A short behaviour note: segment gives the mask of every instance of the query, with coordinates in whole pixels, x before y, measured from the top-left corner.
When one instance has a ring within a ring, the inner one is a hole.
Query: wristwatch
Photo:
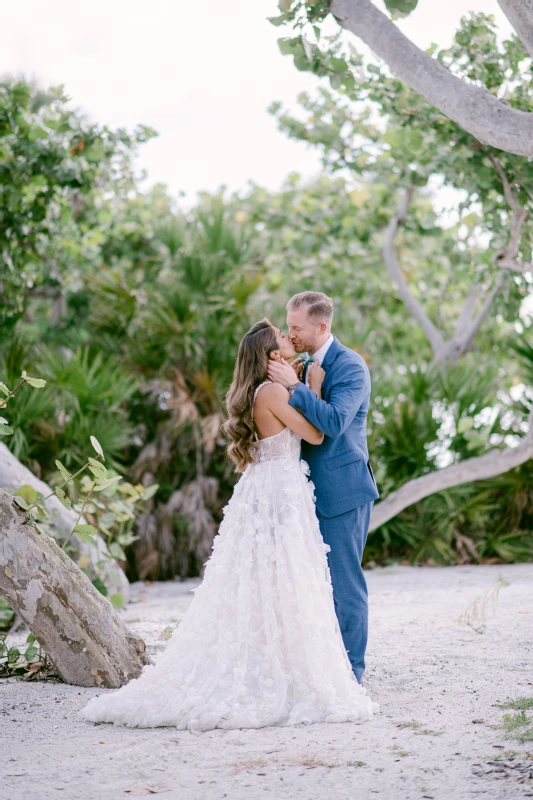
[[[288,392],[289,390],[291,397],[294,392],[296,388],[300,385],[299,382],[288,386]]]

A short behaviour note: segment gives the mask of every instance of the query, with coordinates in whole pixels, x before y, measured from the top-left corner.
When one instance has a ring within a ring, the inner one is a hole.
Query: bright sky
[[[94,119],[113,127],[146,124],[158,130],[160,137],[143,147],[139,165],[147,170],[149,183],[164,182],[175,196],[181,189],[192,199],[198,190],[215,190],[223,183],[233,189],[244,187],[249,179],[275,190],[289,172],[297,171],[310,176],[319,169],[318,154],[301,143],[291,142],[277,130],[275,121],[265,110],[274,99],[294,107],[298,92],[316,87],[316,79],[293,68],[292,59],[280,55],[275,39],[281,34],[265,18],[277,14],[277,0],[142,0],[93,0],[86,4],[55,0],[25,0],[19,3],[3,3],[0,36],[0,72],[22,72],[46,85],[64,84],[74,103]],[[506,36],[510,28],[494,0],[420,0],[420,8],[400,25],[419,46],[426,47],[433,41],[447,46],[462,14],[474,9],[494,13]]]

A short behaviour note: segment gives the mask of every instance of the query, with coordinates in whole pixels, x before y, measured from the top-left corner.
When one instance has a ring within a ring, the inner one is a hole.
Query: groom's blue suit
[[[368,596],[366,582],[361,563],[367,536],[372,506],[379,495],[369,461],[366,433],[366,423],[371,387],[369,371],[363,357],[342,345],[335,336],[321,364],[326,373],[322,388],[322,400],[302,382],[291,395],[290,404],[326,435],[320,447],[302,442],[302,456],[309,464],[316,492],[316,505],[322,536],[331,549],[328,555],[336,612],[344,642],[356,678],[360,683],[365,667],[365,655],[368,633]]]

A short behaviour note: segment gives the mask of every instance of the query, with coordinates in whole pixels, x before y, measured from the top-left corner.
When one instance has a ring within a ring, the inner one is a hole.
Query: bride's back
[[[255,390],[253,408],[253,418],[255,425],[257,437],[260,440],[276,435],[282,432],[286,426],[273,413],[271,409],[273,396],[278,394],[282,387],[278,386],[267,380],[260,384]]]

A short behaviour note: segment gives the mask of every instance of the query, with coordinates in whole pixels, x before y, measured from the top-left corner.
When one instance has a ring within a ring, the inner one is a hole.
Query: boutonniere
[[[315,361],[315,356],[304,353],[300,356],[300,360],[303,366],[304,367],[308,366],[311,363]]]

